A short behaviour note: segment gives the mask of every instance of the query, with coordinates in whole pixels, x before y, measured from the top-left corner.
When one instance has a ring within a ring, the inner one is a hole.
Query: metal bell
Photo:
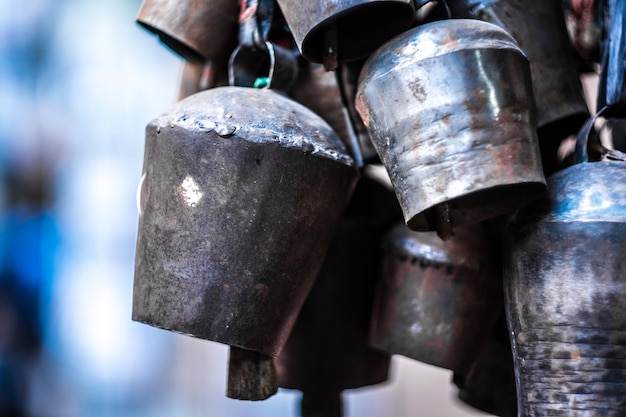
[[[578,64],[566,27],[561,0],[450,0],[448,4],[453,17],[478,19],[498,25],[510,33],[529,59],[535,100],[538,114],[537,125],[544,166],[549,174],[553,170],[560,141],[567,136],[576,133],[589,116],[589,111],[584,97],[582,85],[579,78]]]
[[[450,236],[453,227],[474,223],[512,210],[540,196],[545,190],[545,181],[542,171],[536,133],[531,81],[527,60],[511,36],[498,26],[475,20],[455,19],[426,24],[406,32],[379,48],[366,62],[361,74],[356,102],[357,109],[369,130],[376,149],[389,174],[409,227],[418,231],[438,230],[441,236]]]
[[[505,267],[506,304],[518,384],[518,403],[520,416],[557,416],[614,417],[626,415],[626,282],[624,278],[626,263],[626,164],[621,162],[578,163],[548,178],[548,196],[519,211],[513,219],[506,237],[507,261]]]
[[[216,66],[215,70],[222,74],[226,74],[228,60],[238,41],[238,20],[240,8],[239,0],[144,0],[137,17],[137,22],[146,29],[156,34],[165,45],[188,61],[199,63],[210,61]]]
[[[497,294],[501,288],[489,241],[478,226],[461,228],[452,240],[442,241],[436,234],[413,232],[401,223],[392,230],[384,240],[385,253],[382,268],[382,276],[376,295],[370,342],[372,346],[390,354],[398,354],[430,364],[466,374],[492,330],[502,307]]]
[[[326,123],[308,109],[272,91],[234,87],[220,87],[193,95],[179,102],[167,113],[147,125],[144,167],[138,198],[140,215],[136,252],[132,318],[149,325],[231,345],[231,371],[228,396],[245,399],[262,399],[276,392],[272,358],[279,354],[322,263],[336,224],[352,189],[357,172],[341,141]],[[264,379],[258,383],[243,380],[251,375]]]
[[[518,417],[517,408],[516,385],[512,353],[505,313],[503,309],[493,332],[485,344],[481,349],[477,357],[467,374],[455,373],[453,379],[459,390],[459,399],[475,408],[500,417]]]
[[[393,191],[368,177],[363,177],[358,184],[336,231],[320,273],[281,354],[276,360],[279,385],[286,388],[298,389],[303,392],[302,405],[302,417],[316,416],[341,417],[341,392],[346,389],[357,388],[387,381],[390,356],[368,346],[368,334],[370,325],[372,304],[381,258],[380,241],[390,225],[401,219],[401,212]]]
[[[301,53],[307,60],[318,63],[323,63],[327,70],[335,70],[338,63],[345,62],[365,57],[385,42],[408,28],[416,16],[412,0],[331,0],[319,1],[277,0]]]

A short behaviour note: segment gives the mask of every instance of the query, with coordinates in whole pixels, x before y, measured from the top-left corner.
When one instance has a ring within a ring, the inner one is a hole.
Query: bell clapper
[[[278,389],[276,373],[273,358],[264,354],[249,350],[231,346],[230,351],[228,375],[227,394],[229,398],[254,401],[264,400],[270,397],[276,393]]]
[[[343,403],[341,391],[326,390],[322,389],[321,390],[309,391],[310,390],[303,391],[301,403],[301,417],[343,417]]]
[[[451,218],[451,209],[449,203],[443,203],[436,206],[435,209],[436,226],[437,234],[442,240],[446,241],[451,239],[454,235]]]
[[[326,30],[324,37],[324,42],[323,49],[324,47],[323,64],[325,71],[335,71],[338,67],[338,43],[337,28],[334,24]]]

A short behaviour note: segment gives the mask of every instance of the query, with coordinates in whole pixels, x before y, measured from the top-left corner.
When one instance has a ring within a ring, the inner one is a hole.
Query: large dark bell
[[[626,165],[622,162],[597,162],[574,165],[549,177],[547,197],[521,210],[513,220],[507,234],[505,276],[506,302],[518,384],[519,416],[557,416],[614,417],[626,415],[626,281],[624,277],[626,265]]]
[[[221,87],[199,93],[179,102],[168,112],[151,122],[146,129],[146,146],[140,197],[140,212],[136,254],[132,319],[158,327],[222,343],[269,356],[278,356],[320,268],[339,217],[344,208],[358,174],[341,141],[325,122],[306,108],[272,91],[232,87]]]

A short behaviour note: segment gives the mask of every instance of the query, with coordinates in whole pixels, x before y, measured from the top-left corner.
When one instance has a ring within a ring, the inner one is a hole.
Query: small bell
[[[393,229],[384,240],[385,255],[383,261],[381,281],[377,290],[373,315],[370,344],[374,347],[390,354],[398,354],[430,364],[463,373],[468,371],[496,323],[498,313],[501,309],[501,299],[498,295],[501,287],[489,241],[479,226],[459,228],[457,236],[448,241],[443,241],[434,233],[413,232],[401,223]]]
[[[149,325],[231,345],[229,396],[244,399],[262,399],[276,392],[272,358],[279,354],[322,263],[336,225],[357,176],[357,172],[341,141],[325,122],[306,108],[272,91],[237,87],[220,87],[193,95],[179,102],[167,113],[152,121],[147,127],[143,174],[139,192],[139,225],[136,252],[132,318]]]
[[[326,70],[336,70],[338,63],[350,61],[365,57],[385,42],[408,28],[414,19],[415,11],[412,0],[333,0],[319,1],[277,0],[301,53],[309,61],[323,63]]]
[[[375,147],[390,177],[404,213],[405,220],[411,229],[421,231],[437,230],[443,238],[453,235],[453,228],[498,216],[536,199],[546,190],[537,141],[531,80],[527,60],[511,36],[495,25],[475,20],[453,19],[423,25],[406,32],[379,48],[366,62],[361,74],[356,102],[357,109],[370,132]]]
[[[401,217],[401,211],[392,190],[367,177],[363,177],[358,184],[336,231],[320,273],[281,354],[276,361],[279,386],[303,391],[302,408],[302,417],[324,416],[340,417],[342,408],[341,394],[343,390],[377,384],[387,380],[390,360],[389,355],[369,347],[368,341],[372,304],[381,258],[380,242],[386,230]]]

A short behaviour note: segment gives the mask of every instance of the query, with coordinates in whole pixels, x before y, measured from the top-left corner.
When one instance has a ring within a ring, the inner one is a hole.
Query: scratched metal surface
[[[494,25],[474,20],[458,20],[430,23],[408,31],[387,43],[368,59],[362,71],[356,102],[357,109],[369,130],[375,147],[388,172],[404,213],[405,220],[411,229],[421,231],[440,230],[443,222],[452,228],[494,217],[516,208],[540,196],[545,188],[535,126],[535,115],[530,74],[527,60],[510,35]],[[447,210],[447,219],[442,222],[438,213]]]

